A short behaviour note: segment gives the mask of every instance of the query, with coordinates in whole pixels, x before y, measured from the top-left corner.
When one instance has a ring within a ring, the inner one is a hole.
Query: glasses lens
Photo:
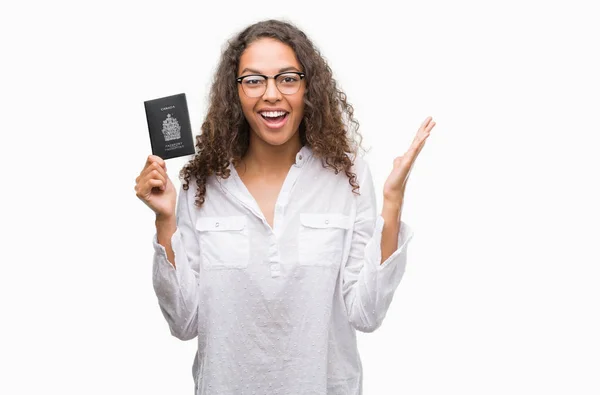
[[[288,95],[296,93],[299,89],[301,82],[301,78],[298,74],[292,73],[281,74],[281,75],[277,77],[276,83],[278,88],[282,94],[286,94]]]
[[[263,95],[266,89],[267,84],[266,79],[260,76],[248,76],[242,80],[242,87],[245,93],[250,97],[258,97]]]

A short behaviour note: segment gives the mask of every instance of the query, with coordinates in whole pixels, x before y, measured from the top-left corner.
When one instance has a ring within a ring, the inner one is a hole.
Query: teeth
[[[261,115],[265,117],[273,117],[273,118],[282,116],[286,114],[286,112],[280,111],[274,111],[270,112],[261,112]]]

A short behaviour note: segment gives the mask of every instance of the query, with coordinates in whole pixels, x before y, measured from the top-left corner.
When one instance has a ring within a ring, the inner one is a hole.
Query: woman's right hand
[[[136,179],[135,192],[136,190],[136,196],[155,212],[156,216],[165,218],[174,217],[176,207],[177,193],[171,181],[167,175],[165,161],[161,158],[155,155],[149,155],[146,163],[140,174]]]

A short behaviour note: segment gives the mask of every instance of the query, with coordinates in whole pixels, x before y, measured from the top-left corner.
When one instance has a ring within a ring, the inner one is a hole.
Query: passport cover
[[[186,98],[185,93],[179,94],[146,101],[144,103],[151,143],[152,153],[164,159],[168,159],[182,156],[195,154],[194,144]]]

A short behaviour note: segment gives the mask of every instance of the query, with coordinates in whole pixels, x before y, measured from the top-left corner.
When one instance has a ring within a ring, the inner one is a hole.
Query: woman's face
[[[249,97],[244,91],[241,84],[238,84],[238,91],[244,115],[250,126],[252,135],[251,140],[257,137],[264,142],[270,145],[282,145],[294,138],[298,138],[297,133],[304,114],[304,105],[303,98],[305,91],[305,80],[300,81],[298,92],[291,94],[282,94],[276,86],[274,79],[268,78],[265,93],[258,97]],[[267,38],[261,38],[248,46],[240,58],[238,77],[246,75],[261,74],[268,76],[272,76],[285,71],[292,71],[303,72],[292,48],[275,39]]]

